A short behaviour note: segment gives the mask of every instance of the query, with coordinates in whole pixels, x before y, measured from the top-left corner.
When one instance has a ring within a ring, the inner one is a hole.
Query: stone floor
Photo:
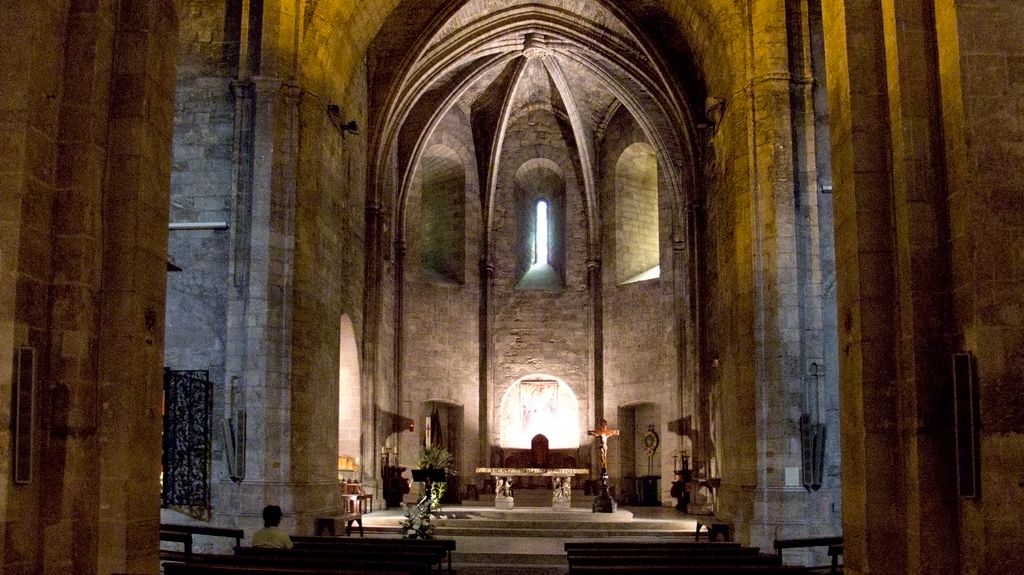
[[[467,504],[463,505],[445,505],[440,511],[436,536],[455,539],[458,548],[452,558],[457,575],[564,575],[568,567],[565,560],[564,545],[565,541],[593,539],[610,540],[664,538],[691,538],[696,526],[696,518],[681,513],[670,507],[621,507],[611,514],[597,513],[582,505],[566,511],[556,511],[546,507],[521,507],[507,511],[500,511],[488,506]],[[395,533],[404,516],[401,508],[373,512],[363,517],[368,536]]]

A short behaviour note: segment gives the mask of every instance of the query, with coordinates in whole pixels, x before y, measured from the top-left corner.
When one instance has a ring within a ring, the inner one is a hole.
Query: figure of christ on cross
[[[599,441],[599,449],[602,472],[607,471],[607,438],[611,436],[615,436],[619,435],[619,429],[608,429],[606,418],[600,419],[600,426],[596,429],[588,431],[588,435],[597,437]]]

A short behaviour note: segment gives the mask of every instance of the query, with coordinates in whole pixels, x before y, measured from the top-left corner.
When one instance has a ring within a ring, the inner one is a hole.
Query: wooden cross
[[[602,469],[607,469],[607,438],[611,436],[615,436],[619,435],[620,430],[608,428],[606,419],[602,418],[600,421],[600,426],[596,429],[588,431],[588,435],[594,436],[599,439],[599,447]]]

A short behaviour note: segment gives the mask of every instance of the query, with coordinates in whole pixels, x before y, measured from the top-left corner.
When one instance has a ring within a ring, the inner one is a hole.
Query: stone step
[[[565,575],[568,569],[568,565],[540,565],[465,563],[457,565],[453,565],[454,575]]]
[[[505,564],[466,563],[457,565],[453,565],[454,575],[565,575],[568,569],[568,565],[551,565]]]
[[[547,554],[501,553],[495,552],[461,552],[457,551],[452,554],[453,564],[471,564],[526,565],[553,565],[567,567],[567,561],[564,553],[555,555]]]

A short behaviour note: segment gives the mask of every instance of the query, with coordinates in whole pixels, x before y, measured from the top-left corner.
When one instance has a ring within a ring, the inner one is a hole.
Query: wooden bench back
[[[738,542],[718,542],[700,541],[702,542],[672,540],[672,541],[590,541],[570,542],[564,542],[565,551],[587,549],[605,549],[609,548],[622,549],[719,549],[738,548],[742,545]]]
[[[359,575],[369,572],[363,568],[342,568],[247,564],[167,562],[163,564],[163,575]],[[410,571],[398,570],[375,569],[370,571],[376,575],[409,575]]]
[[[622,575],[639,573],[644,574],[679,575],[805,575],[811,573],[806,568],[791,566],[732,565],[649,565],[641,566],[619,565],[608,565],[606,566],[582,566],[570,569],[570,573],[574,575]]]
[[[795,538],[783,539],[777,539],[773,542],[773,546],[777,554],[781,554],[783,549],[787,549],[815,547],[834,545],[841,545],[843,542],[843,536],[825,536],[823,537]]]

